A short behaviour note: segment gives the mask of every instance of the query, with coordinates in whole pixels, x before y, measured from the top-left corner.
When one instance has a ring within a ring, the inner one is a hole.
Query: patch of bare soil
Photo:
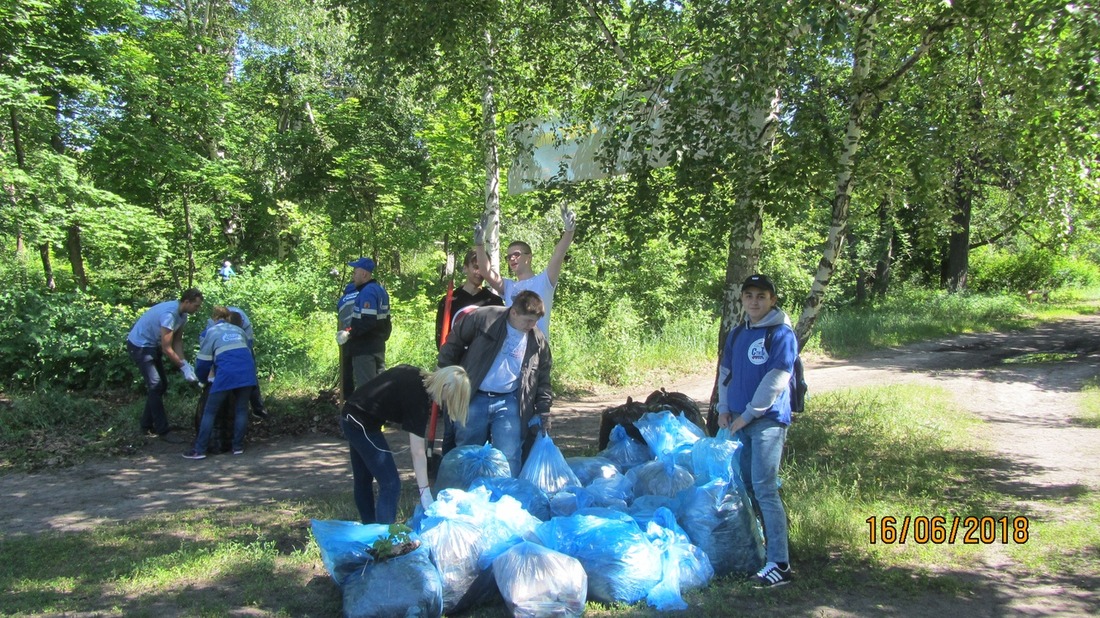
[[[1076,425],[1071,418],[1083,383],[1100,375],[1100,316],[1087,316],[1051,323],[1025,331],[966,335],[887,350],[853,360],[808,362],[807,375],[812,394],[835,388],[906,382],[940,385],[954,393],[960,406],[986,420],[983,440],[1005,465],[991,471],[1020,514],[1048,520],[1073,520],[1077,498],[1100,488],[1100,430]],[[97,462],[67,470],[0,476],[0,538],[54,531],[71,531],[175,510],[224,505],[259,504],[316,497],[352,498],[346,443],[333,432],[295,438],[278,438],[250,444],[244,456],[217,455],[198,462],[182,459],[183,446],[149,440],[136,458]],[[813,603],[801,600],[787,604],[781,591],[757,610],[793,615],[834,616],[892,615],[906,616],[1100,615],[1100,566],[1089,573],[1028,573],[1013,563],[997,545],[989,545],[969,572],[953,574],[973,584],[970,593],[887,594],[877,589],[858,594],[822,590]],[[709,372],[669,384],[555,402],[552,435],[566,454],[594,454],[602,409],[624,403],[627,394],[642,400],[657,386],[685,393],[705,405],[714,382]],[[389,442],[399,452],[398,465],[411,480],[406,436],[395,430]]]

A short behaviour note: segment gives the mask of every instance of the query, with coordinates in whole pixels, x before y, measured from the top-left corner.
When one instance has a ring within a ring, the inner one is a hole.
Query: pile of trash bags
[[[459,447],[442,459],[437,479],[438,499],[426,510],[419,507],[408,523],[406,554],[377,560],[368,549],[394,541],[393,526],[314,520],[312,529],[326,568],[343,592],[345,617],[452,615],[483,604],[503,602],[514,616],[581,616],[588,599],[610,604],[645,602],[659,610],[687,609],[682,592],[707,585],[714,576],[754,572],[765,564],[761,529],[740,479],[738,460],[740,445],[724,430],[712,439],[683,415],[665,411],[645,414],[633,424],[645,441],[632,438],[621,424],[613,429],[607,447],[594,457],[564,457],[548,434],[538,436],[518,478],[510,477],[507,459],[489,445]]]

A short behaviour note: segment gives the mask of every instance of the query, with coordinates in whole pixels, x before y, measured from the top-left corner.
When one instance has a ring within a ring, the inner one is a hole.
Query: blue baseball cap
[[[348,266],[355,268],[361,268],[372,273],[375,268],[375,264],[372,259],[365,257],[361,257],[351,262],[348,262]]]
[[[742,289],[753,287],[769,292],[773,295],[776,295],[776,289],[772,281],[766,276],[758,274],[754,274],[745,279],[742,285]]]

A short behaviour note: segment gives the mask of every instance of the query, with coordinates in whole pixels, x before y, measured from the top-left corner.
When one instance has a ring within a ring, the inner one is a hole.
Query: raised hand
[[[565,231],[570,232],[575,231],[576,221],[576,213],[569,207],[568,203],[563,202],[561,208],[561,214]]]

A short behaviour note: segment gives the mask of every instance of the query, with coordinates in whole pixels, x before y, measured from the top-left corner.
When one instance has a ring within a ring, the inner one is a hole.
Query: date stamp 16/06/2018
[[[1002,517],[951,516],[950,520],[943,516],[906,516],[872,516],[867,519],[869,544],[904,544],[909,542],[919,544],[993,544],[1028,543],[1030,522],[1027,516]]]

